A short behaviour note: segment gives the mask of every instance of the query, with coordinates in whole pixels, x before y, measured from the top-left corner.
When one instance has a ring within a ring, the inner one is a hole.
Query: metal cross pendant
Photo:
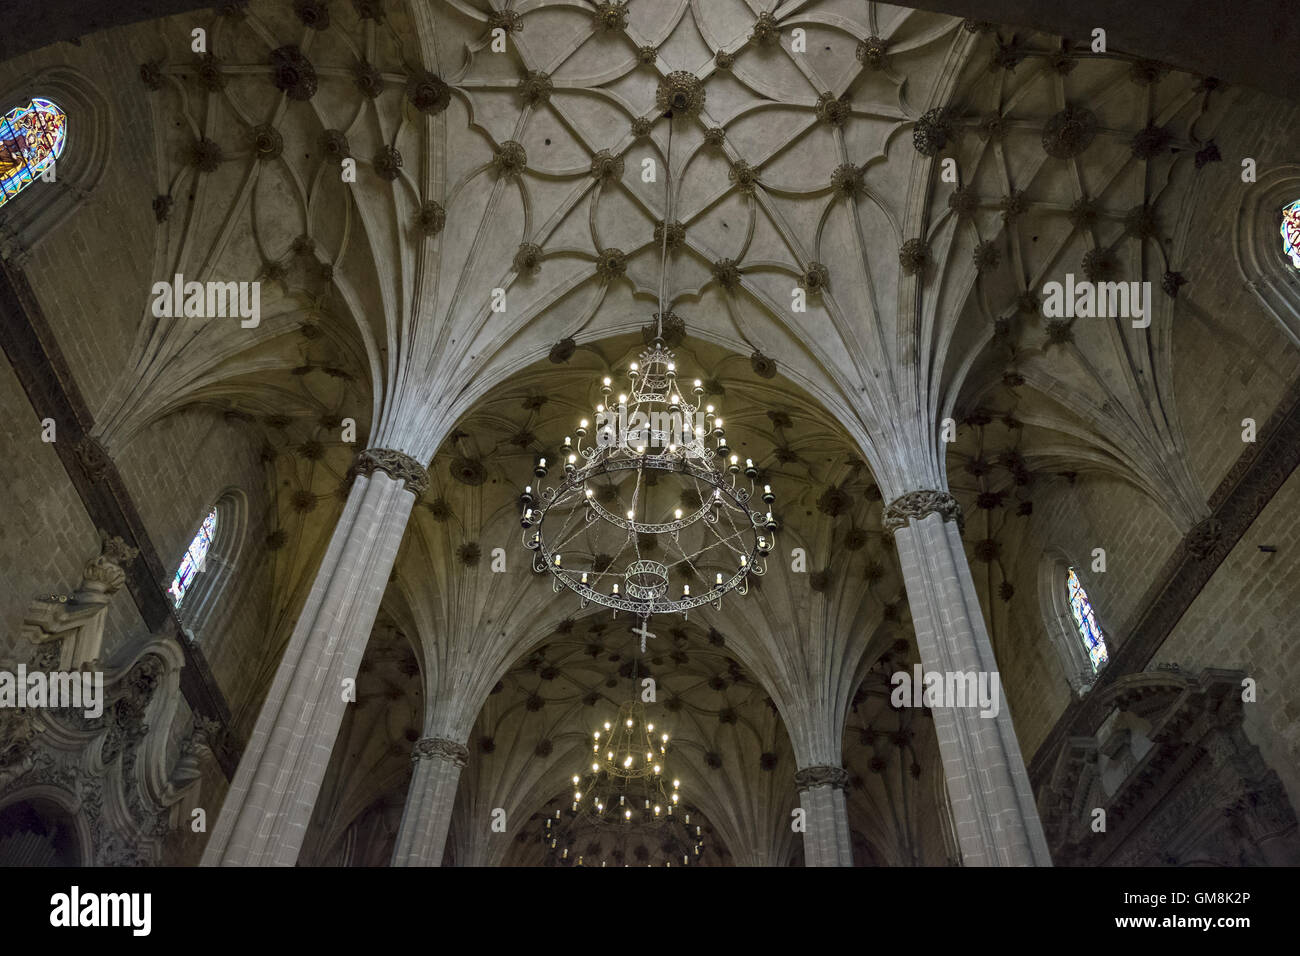
[[[648,631],[646,626],[647,622],[647,618],[642,618],[640,622],[640,628],[631,628],[631,633],[641,636],[640,649],[642,653],[646,653],[646,644],[647,638],[653,638],[657,636],[653,633]]]

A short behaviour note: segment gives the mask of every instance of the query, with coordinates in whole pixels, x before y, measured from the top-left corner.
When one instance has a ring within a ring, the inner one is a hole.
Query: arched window
[[[207,516],[188,547],[167,591],[172,596],[174,607],[180,607],[196,575],[205,569],[207,555],[217,529],[218,513],[214,508]]]
[[[222,605],[221,599],[239,559],[246,527],[247,499],[242,491],[231,487],[223,492],[204,518],[181,559],[167,591],[182,625],[191,640],[195,640],[205,624]]]
[[[1064,676],[1075,694],[1081,696],[1089,690],[1108,661],[1109,653],[1101,624],[1085,588],[1083,579],[1068,555],[1058,548],[1048,548],[1043,555],[1039,567],[1039,598],[1046,635],[1057,652]]]
[[[1074,567],[1069,567],[1066,582],[1068,599],[1075,624],[1094,673],[1098,672],[1109,659],[1103,633],[1097,623],[1091,603]]]
[[[67,118],[64,112],[49,99],[34,98],[26,105],[12,109],[0,119],[0,207],[9,202],[53,165],[63,152],[67,135]]]
[[[1282,219],[1280,229],[1284,253],[1290,260],[1295,269],[1300,270],[1300,199],[1296,199],[1282,210]]]

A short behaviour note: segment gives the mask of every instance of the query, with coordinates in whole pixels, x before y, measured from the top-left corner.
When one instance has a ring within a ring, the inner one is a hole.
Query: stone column
[[[427,485],[427,473],[413,458],[393,450],[369,449],[357,456],[354,484],[299,617],[202,858],[202,865],[295,865],[344,712],[343,679],[355,679],[413,504]]]
[[[852,845],[847,816],[846,788],[849,774],[841,768],[833,766],[814,766],[798,770],[795,775],[795,783],[800,795],[800,805],[805,815],[804,850],[805,866],[853,866]]]
[[[963,865],[1052,865],[1019,745],[999,679],[997,716],[982,717],[980,707],[937,707],[932,710]],[[896,542],[924,671],[928,672],[994,675],[997,666],[960,537],[960,507],[949,493],[938,491],[915,491],[899,497],[884,509],[884,529]]]
[[[397,837],[392,867],[441,866],[461,770],[465,766],[468,754],[466,746],[444,737],[425,737],[416,742],[412,755],[413,773],[406,804]]]

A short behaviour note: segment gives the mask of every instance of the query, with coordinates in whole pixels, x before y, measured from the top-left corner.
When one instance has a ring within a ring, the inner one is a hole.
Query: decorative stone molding
[[[272,69],[272,82],[275,87],[285,93],[291,100],[304,101],[311,99],[316,93],[318,81],[314,66],[296,45],[286,45],[274,49],[269,56]]]
[[[697,76],[687,71],[675,71],[660,79],[656,94],[656,105],[661,112],[672,111],[675,116],[689,118],[696,116],[704,106],[706,95],[703,85]]]
[[[1097,726],[1077,726],[1038,791],[1044,826],[1058,865],[1294,865],[1300,856],[1296,816],[1281,782],[1242,728],[1243,706],[1238,694],[1243,672],[1207,669],[1196,675],[1171,665],[1122,676],[1100,693],[1097,715],[1107,715]],[[1091,809],[1099,807],[1106,810],[1108,825],[1103,835],[1092,831]]]
[[[74,447],[75,456],[85,475],[91,482],[98,482],[103,478],[111,464],[111,460],[107,452],[99,442],[93,437],[86,435],[78,441]]]
[[[371,448],[360,452],[353,467],[353,474],[369,476],[379,469],[393,479],[404,481],[408,490],[418,498],[428,489],[429,477],[427,471],[418,461],[402,452],[389,449]]]
[[[964,518],[959,503],[949,492],[930,490],[920,490],[907,493],[893,500],[883,510],[883,530],[887,536],[892,537],[897,530],[913,520],[921,519],[932,513],[939,513],[944,521],[957,521],[959,531],[964,530]]]
[[[59,670],[76,670],[97,664],[101,652],[107,608],[113,595],[123,587],[127,577],[125,569],[139,554],[138,549],[129,546],[119,537],[111,536],[101,530],[101,551],[85,564],[81,583],[71,596],[54,594],[32,601],[21,625],[20,634],[34,645],[59,641]]]
[[[1203,560],[1209,556],[1224,538],[1222,523],[1215,518],[1211,517],[1203,520],[1193,527],[1188,533],[1185,540],[1186,549],[1190,555],[1198,560]]]
[[[797,791],[803,791],[828,786],[838,790],[845,790],[849,782],[849,773],[842,768],[833,766],[824,765],[804,768],[798,770],[794,778]]]
[[[448,761],[462,768],[466,765],[468,754],[467,748],[463,745],[447,738],[439,737],[426,737],[420,739],[415,743],[411,758],[413,762],[421,759],[438,758]]]
[[[104,664],[102,712],[92,717],[79,708],[0,709],[0,805],[37,797],[54,798],[75,818],[81,830],[80,849],[85,866],[159,865],[168,833],[189,822],[180,809],[200,805],[198,761],[208,755],[208,741],[216,725],[196,715],[194,733],[182,744],[177,762],[168,760],[169,732],[181,698],[178,678],[185,661],[180,648],[168,638],[154,638]],[[48,646],[26,654],[28,667],[54,670],[58,650]],[[19,661],[0,659],[0,667],[12,670]]]
[[[882,70],[887,65],[887,41],[878,36],[872,35],[858,42],[855,53],[858,60],[865,65],[875,70]]]

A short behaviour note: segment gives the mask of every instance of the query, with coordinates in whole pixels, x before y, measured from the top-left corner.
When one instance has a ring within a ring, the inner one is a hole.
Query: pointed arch
[[[221,604],[221,600],[239,564],[246,531],[248,506],[244,491],[232,487],[223,491],[212,506],[200,518],[185,554],[180,558],[168,591],[176,611],[190,640],[196,641]],[[187,567],[192,573],[178,585],[178,578],[182,578]]]

